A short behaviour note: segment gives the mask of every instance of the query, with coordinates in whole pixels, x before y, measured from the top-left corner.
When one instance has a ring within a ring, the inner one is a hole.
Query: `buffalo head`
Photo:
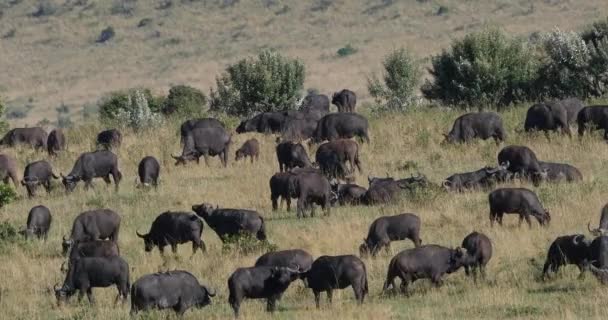
[[[474,263],[473,257],[469,255],[466,249],[459,247],[453,250],[452,249],[452,254],[449,261],[449,267],[446,273],[452,273],[457,271],[461,267],[470,265],[470,264]]]
[[[366,237],[364,240],[363,238],[363,242],[359,247],[359,252],[361,257],[363,258],[367,257],[370,253],[371,251],[373,255],[373,250],[372,245],[368,240]]]
[[[206,218],[213,213],[214,210],[218,208],[218,206],[217,205],[215,209],[210,203],[203,203],[199,205],[194,205],[192,206],[192,210],[199,216],[203,218]]]
[[[273,267],[271,270],[271,279],[276,282],[280,284],[286,285],[300,278],[301,273],[298,266],[294,269],[287,267]]]
[[[72,192],[75,188],[77,184],[80,179],[79,177],[73,176],[71,175],[65,176],[62,174],[61,173],[62,182],[67,192]]]
[[[211,297],[215,297],[216,293],[216,291],[203,285],[200,286],[201,292],[201,294],[197,300],[195,306],[199,308],[201,308],[211,304]]]
[[[59,286],[57,283],[54,287],[55,296],[57,300],[59,306],[62,302],[66,302],[70,296],[71,297],[75,292],[75,289],[68,286],[64,284],[63,286]]]
[[[244,158],[245,156],[243,152],[244,151],[238,150],[235,153],[235,161],[239,161],[239,160]]]
[[[143,239],[144,241],[145,251],[148,252],[152,251],[152,250],[154,247],[154,243],[152,240],[152,239],[149,234],[140,234],[137,230],[136,232],[137,236]]]

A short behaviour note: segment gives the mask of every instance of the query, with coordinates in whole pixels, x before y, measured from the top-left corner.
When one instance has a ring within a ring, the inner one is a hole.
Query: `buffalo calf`
[[[502,227],[502,221],[504,213],[515,213],[519,214],[519,226],[525,219],[530,228],[531,224],[530,216],[535,217],[540,225],[548,225],[551,219],[549,211],[542,207],[540,201],[535,193],[525,188],[501,188],[489,193],[490,217],[491,227],[496,220]]]
[[[47,239],[49,229],[50,229],[52,218],[50,210],[46,206],[39,205],[32,208],[31,209],[28,214],[26,228],[19,233],[23,234],[26,238],[30,238],[34,237]]]
[[[472,232],[463,239],[462,248],[467,249],[468,259],[464,265],[466,276],[470,275],[470,269],[472,269],[472,274],[476,279],[477,273],[478,268],[484,280],[486,276],[485,268],[492,256],[492,244],[490,239],[485,234],[477,232]]]
[[[244,159],[249,156],[252,164],[254,160],[254,157],[256,161],[257,161],[259,157],[259,143],[257,139],[253,138],[248,140],[236,151],[235,156],[235,161],[237,161],[241,159]]]

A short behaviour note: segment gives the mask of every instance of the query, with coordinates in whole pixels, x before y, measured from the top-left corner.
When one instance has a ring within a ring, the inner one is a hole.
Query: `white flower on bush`
[[[556,28],[552,32],[544,34],[542,37],[542,42],[546,53],[553,62],[559,65],[566,65],[578,69],[586,67],[588,65],[590,57],[589,49],[580,35],[574,32],[564,32]]]
[[[134,92],[128,96],[128,101],[127,103],[128,109],[119,109],[116,119],[123,125],[137,129],[141,129],[151,127],[160,124],[162,121],[161,115],[157,113],[153,113],[150,109],[144,93],[142,90],[134,90]]]

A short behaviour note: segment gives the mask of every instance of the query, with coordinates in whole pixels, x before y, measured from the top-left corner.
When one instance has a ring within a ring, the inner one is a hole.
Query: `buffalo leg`
[[[485,280],[486,280],[486,274],[485,265],[481,264],[480,266],[479,264],[479,269],[481,276],[482,279]]]
[[[327,295],[328,302],[331,306],[333,298],[333,293],[332,289],[329,289],[326,291]]]
[[[271,312],[271,313],[275,311],[276,309],[276,304],[277,298],[276,296],[272,296],[267,299],[267,312]]]
[[[470,267],[467,265],[464,266],[465,272],[465,274],[466,276],[470,276]]]
[[[492,227],[494,226],[494,221],[496,220],[496,216],[494,212],[490,212],[490,218],[489,216],[491,228]]]
[[[229,297],[229,303],[234,312],[236,318],[237,317],[238,319],[240,306],[241,299],[238,297],[233,296],[232,293],[231,293]]]
[[[108,185],[112,184],[111,183],[110,175],[105,176],[103,178],[104,182]]]
[[[274,211],[276,211],[278,208],[278,197],[274,195],[271,195],[272,209]]]
[[[93,295],[92,292],[92,288],[90,287],[88,288],[87,288],[86,292],[88,300],[89,300],[90,304],[94,305],[95,304],[95,300]]]
[[[289,196],[285,198],[286,206],[287,206],[287,210],[288,212],[290,211],[291,203],[291,199]],[[283,197],[282,200],[280,201],[283,201]]]
[[[303,212],[305,208],[305,201],[304,197],[300,196],[300,198],[298,198],[297,207],[297,216],[298,218],[302,218]]]
[[[353,288],[354,294],[358,304],[362,304],[364,299],[365,294],[364,292],[364,288],[363,288],[361,283],[359,282],[358,282],[352,286]]]
[[[203,154],[204,159],[205,163],[205,164],[208,168],[209,165],[209,163],[208,160],[209,162],[208,156],[207,154]]]
[[[443,280],[441,279],[441,275],[434,275],[431,280],[433,284],[437,287],[441,287],[443,284]]]
[[[85,190],[89,190],[89,188],[93,188],[92,181],[92,179],[88,179],[84,181],[84,184]]]
[[[173,254],[177,254],[177,244],[171,244],[171,247]]]
[[[320,292],[315,290],[313,290],[314,297],[315,301],[316,308],[320,308]]]
[[[527,215],[524,215],[524,217],[530,229],[532,226],[531,219],[529,214],[525,214]]]
[[[47,193],[47,194],[51,192],[51,184],[50,180],[48,180],[44,182],[43,185]]]

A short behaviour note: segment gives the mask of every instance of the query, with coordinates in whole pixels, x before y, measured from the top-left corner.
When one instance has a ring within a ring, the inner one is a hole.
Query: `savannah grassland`
[[[225,207],[254,209],[264,215],[270,242],[280,249],[303,248],[317,257],[321,255],[355,254],[372,220],[382,215],[412,212],[422,217],[422,242],[456,247],[471,230],[485,232],[494,242],[494,256],[489,265],[487,281],[474,283],[461,272],[448,276],[443,287],[434,289],[426,280],[414,284],[411,297],[381,295],[381,289],[390,257],[413,243],[406,241],[393,243],[392,254],[366,260],[370,293],[364,305],[356,306],[351,289],[334,292],[334,305],[315,310],[312,293],[295,281],[279,304],[279,311],[270,317],[261,301],[247,301],[241,306],[242,319],[462,319],[466,318],[601,319],[608,313],[605,301],[608,290],[590,275],[580,282],[576,267],[568,267],[553,280],[544,283],[538,280],[549,243],[560,234],[585,233],[588,220],[597,225],[599,211],[608,199],[608,147],[599,135],[570,138],[552,135],[550,143],[543,135],[520,134],[527,105],[502,113],[509,135],[506,143],[531,146],[540,159],[570,163],[581,169],[585,180],[577,184],[543,185],[534,189],[553,216],[549,228],[518,226],[516,216],[506,215],[504,227],[489,228],[487,192],[449,194],[433,191],[404,196],[400,202],[386,206],[333,208],[330,216],[296,220],[294,211],[271,212],[268,178],[278,169],[274,153],[274,137],[256,134],[234,135],[232,152],[253,135],[261,142],[262,150],[259,163],[233,162],[225,170],[215,158],[209,167],[194,164],[176,168],[169,154],[179,152],[177,125],[169,123],[150,132],[125,132],[124,144],[117,152],[124,179],[118,193],[96,180],[94,190],[65,194],[57,181],[53,193],[28,200],[22,187],[18,190],[21,198],[0,210],[0,220],[22,227],[30,208],[41,203],[51,208],[54,218],[48,242],[24,241],[0,246],[0,319],[128,319],[129,304],[113,306],[116,288],[94,289],[97,305],[73,302],[58,308],[51,287],[62,280],[60,242],[78,213],[93,208],[112,208],[123,216],[119,241],[122,256],[130,263],[132,283],[143,274],[170,269],[186,269],[219,292],[211,306],[186,313],[185,319],[230,319],[226,281],[235,268],[252,265],[261,252],[242,254],[237,250],[225,251],[214,232],[206,227],[203,236],[209,252],[191,257],[191,246],[181,245],[177,257],[169,253],[164,261],[156,251],[146,254],[135,230],[147,231],[155,216],[166,210],[189,210],[192,204],[210,202]],[[109,14],[115,1],[87,1],[93,8],[58,11],[44,18],[30,18],[35,2],[25,0],[9,7],[9,1],[0,2],[4,7],[0,27],[17,29],[13,38],[0,39],[0,93],[13,106],[32,100],[35,106],[25,120],[11,122],[12,126],[54,117],[54,108],[64,101],[76,117],[83,104],[95,102],[104,92],[142,85],[163,92],[171,84],[186,83],[204,89],[212,85],[215,76],[225,64],[269,46],[291,56],[301,57],[307,66],[306,86],[318,88],[324,93],[350,86],[365,100],[365,75],[378,69],[381,57],[394,47],[405,45],[422,57],[446,47],[450,40],[492,22],[522,36],[537,30],[575,29],[607,14],[605,1],[314,1],[272,1],[240,2],[228,7],[205,1],[184,4],[177,0],[169,9],[155,9],[157,2],[136,1],[132,15]],[[356,176],[358,184],[367,186],[366,175],[405,177],[420,171],[436,184],[455,172],[471,171],[495,163],[499,147],[490,141],[454,146],[439,145],[458,112],[434,108],[400,115],[370,116],[371,144],[360,146],[364,172]],[[79,153],[93,149],[94,135],[102,128],[94,123],[68,130],[69,150],[51,161],[56,172],[68,173]],[[138,160],[150,154],[162,161],[161,184],[157,190],[143,191],[134,187]],[[18,159],[20,166],[47,156],[28,149],[2,150]],[[112,24],[118,35],[107,45],[92,44],[102,28]],[[347,58],[336,58],[335,51],[349,42],[360,50]],[[172,312],[154,312],[140,316],[143,320],[173,318]],[[136,28],[138,21],[151,16],[154,22],[148,27]],[[445,16],[434,15],[440,4],[450,8]],[[329,4],[326,9],[312,10],[322,3]]]

